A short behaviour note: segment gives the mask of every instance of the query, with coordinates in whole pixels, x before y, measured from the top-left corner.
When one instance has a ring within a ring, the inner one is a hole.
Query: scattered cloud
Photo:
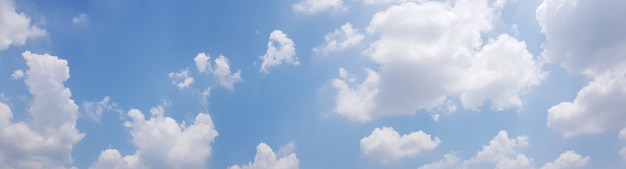
[[[324,36],[325,42],[324,46],[313,48],[313,52],[321,54],[326,55],[331,52],[335,51],[342,50],[355,45],[361,42],[365,37],[365,35],[361,34],[358,30],[353,28],[351,23],[348,22],[342,26],[338,29],[334,30],[334,32],[329,33]]]
[[[491,166],[496,165],[492,168],[500,169],[534,169],[533,159],[527,157],[523,154],[519,153],[519,150],[529,146],[528,137],[524,135],[513,138],[509,138],[507,131],[501,131],[490,141],[489,145],[484,145],[481,150],[472,157],[461,162],[455,152],[445,154],[443,159],[419,167],[419,169],[451,169],[460,168],[464,169],[471,168],[491,168],[486,166]],[[590,157],[583,157],[571,150],[570,150],[563,153],[553,162],[546,163],[541,169],[578,168],[586,166],[590,159]]]
[[[23,70],[19,69],[21,70],[16,70],[12,73],[11,78],[12,79],[14,80],[23,78],[24,77],[24,73]]]
[[[271,147],[264,143],[260,143],[257,147],[257,152],[254,158],[254,161],[242,166],[236,165],[229,167],[229,169],[299,169],[299,161],[294,152],[290,154],[285,156],[276,156]]]
[[[15,9],[13,0],[0,0],[0,31],[0,51],[6,49],[12,45],[16,46],[20,46],[24,45],[27,39],[31,39],[39,37],[46,35],[46,31],[36,26],[30,24],[31,18],[23,13],[18,13]]]
[[[29,68],[26,72],[25,77],[25,82],[33,99],[28,110],[31,118],[25,121],[17,120],[19,122],[12,123],[13,113],[9,107],[5,103],[0,103],[0,141],[0,168],[63,168],[67,165],[72,164],[73,160],[71,156],[73,146],[85,136],[76,129],[76,123],[78,111],[78,107],[71,98],[71,93],[70,89],[65,87],[64,83],[69,77],[69,68],[66,60],[47,54],[36,54],[26,50],[22,54]]]
[[[232,91],[234,88],[234,83],[243,81],[242,80],[241,76],[240,78],[241,71],[239,70],[236,72],[231,73],[231,72],[228,59],[222,55],[219,56],[219,57],[215,59],[215,66],[214,75],[217,79],[220,85]]]
[[[570,169],[581,168],[585,166],[586,166],[590,159],[588,156],[583,158],[583,157],[575,152],[570,150],[563,153],[553,162],[548,163],[544,165],[541,169]]]
[[[382,163],[387,163],[410,157],[414,157],[424,151],[434,150],[441,142],[438,137],[431,137],[431,135],[425,133],[421,130],[400,136],[400,134],[391,127],[383,127],[381,128],[377,128],[373,130],[370,136],[365,137],[360,140],[361,154]]]
[[[79,14],[79,15],[72,18],[72,22],[75,24],[77,24],[84,23],[89,21],[89,16],[87,14],[83,13]]]
[[[540,63],[527,51],[525,42],[516,39],[506,34],[502,34],[483,43],[481,35],[491,30],[502,6],[500,1],[490,4],[485,0],[476,1],[460,0],[452,4],[435,1],[418,3],[410,2],[392,6],[374,15],[367,29],[367,33],[379,36],[364,53],[380,66],[377,71],[368,71],[368,80],[360,84],[347,85],[344,79],[333,79],[333,85],[337,90],[335,113],[347,115],[352,119],[360,121],[367,121],[381,116],[414,114],[418,110],[435,111],[439,110],[456,111],[455,100],[459,100],[464,109],[478,111],[485,102],[491,103],[491,109],[496,111],[521,107],[523,103],[520,95],[525,90],[539,84],[545,76]]]
[[[211,118],[208,114],[201,113],[197,115],[193,124],[188,125],[184,122],[178,123],[173,119],[163,115],[163,106],[157,106],[150,110],[151,114],[150,119],[147,120],[142,112],[136,109],[132,109],[127,113],[131,120],[124,123],[125,127],[129,128],[133,143],[137,149],[135,154],[122,157],[117,150],[111,149],[104,150],[101,154],[97,162],[94,163],[91,168],[135,168],[143,166],[154,169],[159,168],[203,168],[207,159],[210,157],[214,139],[218,136],[218,132],[216,131]]]
[[[176,73],[173,72],[168,74],[169,78],[172,80],[172,84],[176,86],[181,90],[186,88],[190,86],[194,81],[194,78],[189,75],[189,73],[188,69],[186,69]]]
[[[215,60],[215,66],[211,65],[210,60],[210,55],[203,53],[199,53],[194,59],[197,69],[199,73],[209,73],[213,75],[221,86],[229,90],[234,90],[234,84],[243,81],[240,75],[242,70],[237,70],[237,72],[231,72],[229,64],[229,60],[223,55],[218,56]]]
[[[270,35],[269,40],[267,46],[267,50],[265,54],[260,57],[262,61],[260,72],[267,74],[270,73],[270,69],[284,63],[294,65],[299,65],[298,57],[297,59],[296,55],[295,57],[296,53],[294,42],[285,34],[280,30],[274,30]]]
[[[83,103],[83,110],[91,119],[95,121],[99,121],[101,116],[103,112],[108,111],[112,111],[122,113],[122,111],[121,110],[117,108],[118,103],[112,102],[110,104],[110,98],[109,96],[105,96],[101,101],[92,101]]]
[[[341,11],[346,11],[347,9],[348,8],[343,5],[343,0],[300,0],[300,1],[292,5],[292,9],[297,12],[311,15],[314,14],[321,12],[330,10]]]

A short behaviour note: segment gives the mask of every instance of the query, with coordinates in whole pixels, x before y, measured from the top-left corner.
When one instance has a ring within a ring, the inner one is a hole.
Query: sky
[[[626,0],[284,0],[269,1],[209,0],[204,1],[72,0],[0,0],[0,168],[32,169],[49,168],[107,169],[214,168],[241,169],[375,169],[380,168],[443,169],[470,168],[526,169],[623,168],[626,164],[626,12]]]

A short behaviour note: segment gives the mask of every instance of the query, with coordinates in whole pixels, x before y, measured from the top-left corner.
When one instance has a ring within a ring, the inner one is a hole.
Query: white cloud
[[[338,29],[334,30],[334,32],[324,35],[325,43],[323,46],[314,48],[313,51],[317,53],[320,53],[325,55],[331,52],[341,50],[355,45],[361,42],[365,37],[365,36],[356,29],[352,27],[351,23],[348,22],[342,26]]]
[[[559,63],[571,72],[580,73],[590,76],[598,76],[604,74],[611,74],[620,75],[626,73],[626,23],[623,18],[626,14],[626,10],[622,9],[626,5],[626,1],[605,0],[591,1],[567,0],[544,0],[542,4],[536,9],[536,17],[546,38],[545,56],[550,62]]]
[[[31,18],[22,13],[18,13],[15,9],[13,0],[0,0],[0,31],[0,50],[6,50],[10,45],[19,46],[24,45],[27,39],[30,39],[40,37],[46,35],[46,31],[36,26],[30,25]]]
[[[79,14],[79,15],[72,18],[72,22],[75,24],[78,24],[87,22],[89,20],[89,16],[87,14],[83,13]]]
[[[585,166],[586,166],[589,161],[590,158],[588,156],[583,158],[582,156],[570,150],[563,153],[553,162],[548,163],[544,165],[541,169],[568,169],[581,168]]]
[[[365,70],[368,75],[366,79],[360,84],[355,85],[346,83],[347,80],[348,82],[353,81],[348,78],[348,74],[342,67],[339,70],[340,77],[344,77],[339,79],[333,79],[332,82],[333,87],[337,89],[338,93],[335,98],[337,105],[334,110],[336,112],[357,121],[367,121],[371,120],[373,115],[369,114],[369,112],[374,106],[374,98],[378,92],[377,86],[379,82],[379,78],[378,74],[374,71],[367,69]]]
[[[201,113],[197,115],[193,124],[187,125],[184,121],[178,124],[173,118],[163,116],[163,106],[158,106],[150,109],[151,115],[149,120],[146,119],[143,113],[135,109],[129,110],[128,115],[132,120],[124,123],[125,127],[129,128],[133,143],[138,148],[134,155],[128,155],[122,158],[116,150],[106,150],[101,153],[99,160],[93,164],[92,168],[97,168],[101,166],[115,166],[121,168],[136,168],[134,166],[144,166],[148,168],[203,168],[207,159],[211,156],[212,143],[218,134],[214,127],[211,117],[207,114]]]
[[[344,11],[348,9],[343,5],[343,4],[342,0],[300,0],[300,1],[292,5],[292,9],[297,12],[308,14],[314,14],[325,11],[329,10]]]
[[[453,169],[460,168],[464,169],[471,168],[486,168],[495,165],[493,168],[500,169],[534,169],[533,159],[527,157],[523,154],[519,153],[519,150],[529,146],[528,137],[524,135],[513,138],[509,138],[507,131],[500,131],[489,143],[489,145],[483,145],[481,150],[474,156],[459,163],[459,157],[454,153],[449,153],[444,155],[444,159],[421,166],[419,169]],[[561,154],[554,162],[550,162],[544,165],[542,169],[575,168],[580,168],[586,166],[590,159],[588,156],[584,158],[580,155],[571,150],[569,150]]]
[[[11,123],[13,114],[9,107],[5,103],[0,103],[0,167],[5,168],[63,168],[74,161],[71,156],[72,146],[82,139],[85,136],[75,128],[78,111],[78,107],[71,98],[71,91],[62,84],[69,78],[69,68],[66,60],[47,54],[40,55],[27,51],[22,54],[29,68],[26,72],[25,82],[33,98],[28,111],[30,115],[30,120]]]
[[[229,60],[225,56],[221,55],[215,59],[215,68],[210,62],[210,55],[203,53],[198,53],[194,59],[197,69],[199,73],[211,73],[222,87],[224,87],[231,91],[234,90],[234,84],[243,81],[240,75],[242,70],[237,70],[237,72],[231,73],[229,64]]]
[[[180,72],[174,73],[173,72],[168,74],[169,78],[172,80],[172,84],[176,85],[180,90],[181,90],[188,87],[194,82],[194,78],[189,75],[189,73],[188,69],[184,69],[186,70],[181,70]]]
[[[519,136],[515,138],[509,138],[507,131],[501,131],[490,141],[489,145],[484,145],[482,149],[469,159],[459,162],[459,158],[453,153],[446,154],[442,160],[433,162],[419,167],[419,169],[446,169],[461,168],[465,169],[470,168],[476,168],[474,166],[481,164],[479,168],[484,168],[484,164],[495,164],[495,169],[512,169],[516,168],[523,169],[530,169],[534,168],[532,165],[532,159],[527,158],[525,155],[518,153],[518,149],[529,146],[528,139],[526,136]]]
[[[12,73],[11,78],[12,79],[14,80],[23,78],[24,77],[24,73],[23,70],[19,69],[21,70],[16,70]]]
[[[536,9],[536,17],[546,37],[546,42],[543,55],[550,62],[559,64],[570,72],[584,75],[590,79],[589,83],[579,91],[577,96],[572,102],[562,102],[549,109],[547,126],[561,132],[566,136],[573,136],[581,134],[597,133],[612,129],[617,129],[626,127],[624,123],[618,120],[626,118],[623,112],[626,107],[617,100],[626,98],[626,24],[621,16],[626,15],[626,11],[621,8],[626,5],[626,1],[612,1],[608,0],[592,1],[562,0],[546,0]]]
[[[490,141],[489,145],[483,146],[483,149],[480,151],[473,157],[467,160],[462,163],[467,166],[482,163],[488,162],[492,163],[496,163],[496,168],[508,168],[514,166],[514,168],[529,168],[530,162],[533,161],[523,155],[518,153],[519,148],[529,147],[528,136],[518,136],[515,138],[509,138],[507,131],[501,131]]]
[[[623,147],[619,152],[619,153],[625,161],[626,159],[626,147]]]
[[[280,30],[274,30],[270,35],[269,40],[267,46],[267,50],[265,54],[259,58],[263,61],[260,70],[260,72],[267,74],[270,73],[270,69],[283,63],[288,64],[295,65],[299,65],[298,57],[297,59],[296,55],[295,57],[296,53],[294,42],[285,34]]]
[[[620,130],[618,136],[618,138],[622,140],[626,140],[626,128],[624,128]]]
[[[196,57],[194,59],[197,70],[201,73],[207,72],[211,72],[212,70],[211,63],[210,65],[209,59],[210,61],[210,56],[204,53],[198,53]]]
[[[459,163],[460,159],[453,153],[449,153],[444,155],[444,159],[431,163],[424,165],[418,168],[419,169],[443,169],[454,168],[454,167],[459,165]]]
[[[101,116],[104,111],[110,111],[121,112],[121,110],[117,109],[117,103],[114,102],[110,103],[110,98],[109,96],[105,96],[101,101],[97,101],[87,102],[83,103],[83,109],[86,114],[91,118],[96,121],[100,121],[99,120]]]
[[[112,168],[119,169],[147,169],[140,160],[138,155],[134,155],[126,156],[122,158],[121,155],[118,150],[114,149],[107,149],[103,151],[102,151],[97,160],[89,169],[114,169]]]
[[[360,140],[360,148],[363,155],[383,163],[387,163],[405,158],[414,157],[424,151],[434,150],[441,142],[438,137],[434,137],[421,131],[414,132],[407,134],[401,136],[397,131],[390,127],[383,127],[381,128],[377,128],[373,130],[370,136],[365,137]]]
[[[215,59],[215,66],[214,75],[217,79],[220,85],[230,90],[234,90],[234,83],[243,81],[242,80],[240,76],[241,72],[239,69],[237,72],[231,73],[231,72],[228,59],[222,55],[219,56],[219,57]]]
[[[454,100],[459,99],[464,109],[477,110],[486,102],[490,102],[492,110],[499,110],[522,107],[523,103],[520,95],[525,90],[538,84],[545,76],[538,61],[527,51],[525,43],[505,34],[483,43],[481,35],[491,30],[494,22],[503,4],[500,0],[490,4],[485,0],[472,1],[460,0],[452,4],[435,1],[424,2],[419,4],[412,2],[392,6],[374,15],[367,30],[368,33],[379,36],[364,53],[380,66],[378,72],[368,73],[368,78],[375,74],[377,81],[367,81],[368,84],[340,85],[343,80],[334,80],[333,84],[338,91],[335,112],[346,115],[355,120],[367,121],[377,117],[391,115],[413,115],[417,110],[436,111],[440,110],[455,111]],[[364,91],[354,95],[350,102],[340,99],[352,94],[344,91]],[[368,90],[356,89],[362,86],[367,86]],[[358,106],[359,110],[350,109]]]
[[[619,128],[625,128],[626,124],[621,120],[626,118],[626,114],[623,111],[626,107],[621,101],[626,100],[626,77],[620,76],[618,77],[601,77],[597,78],[579,91],[573,102],[562,102],[552,107],[548,111],[548,120],[547,125],[551,128],[563,132],[563,135],[567,137],[581,134],[596,133],[602,132],[608,129]]]
[[[299,161],[294,152],[290,154],[285,156],[276,156],[272,149],[268,145],[264,143],[260,143],[257,147],[257,152],[254,158],[254,161],[242,166],[236,165],[229,167],[229,169],[299,169]]]

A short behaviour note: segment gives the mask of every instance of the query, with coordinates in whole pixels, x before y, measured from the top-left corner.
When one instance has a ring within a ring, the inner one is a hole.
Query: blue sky
[[[204,1],[183,2],[167,1],[88,0],[76,1],[0,0],[0,168],[245,168],[249,169],[384,168],[619,168],[626,165],[626,98],[626,23],[625,2],[616,0],[507,0],[364,0],[352,1],[348,0]]]

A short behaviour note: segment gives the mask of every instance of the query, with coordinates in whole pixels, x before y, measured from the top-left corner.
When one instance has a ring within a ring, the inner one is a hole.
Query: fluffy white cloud
[[[383,163],[387,163],[409,157],[413,157],[424,151],[434,150],[441,142],[438,137],[434,137],[421,131],[414,132],[407,134],[401,136],[397,131],[390,127],[383,127],[381,128],[377,128],[373,130],[370,136],[365,137],[360,140],[360,148],[363,155]]]
[[[19,69],[21,70],[15,70],[11,75],[11,79],[16,80],[16,79],[20,79],[24,77],[24,73],[23,70]]]
[[[267,46],[267,50],[265,54],[260,57],[262,61],[260,72],[265,73],[265,74],[270,73],[270,69],[283,63],[288,64],[295,65],[299,65],[298,57],[297,59],[296,55],[295,57],[296,53],[294,42],[285,34],[280,30],[274,30],[270,35],[269,40]]]
[[[10,45],[19,46],[24,45],[27,39],[31,38],[30,39],[46,35],[46,31],[36,26],[30,25],[31,19],[23,13],[18,13],[15,9],[13,0],[0,0],[0,31],[0,50],[7,49]]]
[[[571,72],[585,75],[590,79],[590,83],[579,91],[577,96],[572,102],[562,102],[549,109],[547,126],[562,132],[564,136],[572,136],[582,134],[597,133],[612,129],[626,127],[624,123],[618,120],[626,118],[626,114],[622,112],[626,107],[618,101],[626,98],[626,22],[623,22],[623,17],[626,13],[621,7],[626,5],[626,1],[599,0],[595,1],[560,0],[546,0],[536,9],[536,17],[546,37],[546,45],[544,51],[545,58],[552,63],[557,63]]]
[[[453,100],[459,99],[464,109],[478,110],[486,101],[490,101],[493,110],[521,107],[523,102],[519,95],[523,90],[539,84],[545,75],[536,59],[527,51],[525,43],[505,34],[483,43],[481,35],[491,30],[499,12],[503,5],[502,0],[490,4],[485,0],[459,0],[452,3],[433,1],[418,3],[410,2],[392,6],[374,15],[367,30],[369,34],[379,35],[379,39],[375,40],[365,52],[375,62],[379,64],[378,72],[368,73],[368,78],[375,77],[376,81],[366,81],[368,84],[340,85],[346,81],[342,79],[333,79],[333,85],[338,89],[335,112],[346,115],[352,119],[363,121],[386,115],[404,115],[413,114],[418,110],[434,111],[440,109],[452,111],[457,110]],[[359,110],[350,109],[359,106]],[[343,98],[353,98],[348,100]]]
[[[211,63],[210,65],[209,59],[210,61],[210,56],[205,53],[198,53],[196,57],[194,59],[195,64],[198,71],[198,72],[202,73],[207,72],[211,72],[212,70]]]
[[[601,77],[597,78],[579,91],[577,96],[573,102],[563,102],[548,109],[548,126],[553,129],[563,132],[564,136],[572,136],[580,134],[592,133],[596,133],[615,128],[622,128],[626,126],[622,119],[626,118],[624,111],[626,107],[621,101],[626,100],[626,77],[622,76],[616,76],[612,77]]]
[[[101,153],[99,160],[92,165],[92,169],[100,167],[109,168],[113,166],[121,168],[136,168],[136,166],[144,166],[148,168],[203,168],[207,160],[211,154],[212,147],[212,143],[218,134],[214,127],[211,117],[207,114],[201,113],[197,115],[193,124],[188,125],[184,122],[178,123],[172,118],[163,116],[163,106],[158,106],[150,110],[151,114],[150,119],[146,120],[144,114],[138,110],[133,109],[128,112],[128,116],[133,120],[124,123],[124,126],[130,129],[130,133],[133,142],[137,149],[134,155],[128,155],[122,158],[116,150],[106,150]]]
[[[377,86],[379,82],[379,76],[375,71],[367,69],[365,70],[369,76],[360,84],[348,84],[350,83],[354,83],[354,80],[348,76],[350,76],[345,69],[341,68],[339,70],[340,79],[332,79],[332,86],[337,89],[338,93],[335,98],[337,105],[334,110],[336,112],[357,121],[368,121],[372,119],[372,115],[369,114],[371,109],[375,106],[374,98],[378,92]]]
[[[300,1],[292,5],[292,9],[297,12],[308,14],[315,14],[323,11],[330,10],[344,11],[348,9],[343,5],[343,4],[342,0],[300,0]]]
[[[188,69],[186,69],[176,73],[173,72],[168,74],[168,77],[172,80],[172,84],[176,86],[181,90],[188,87],[194,82],[194,78],[189,75],[189,73]]]
[[[313,51],[317,53],[320,53],[325,55],[331,52],[344,49],[357,44],[366,37],[356,29],[352,27],[351,23],[348,22],[342,26],[338,29],[334,30],[335,31],[324,36],[325,42],[324,46],[314,48]]]
[[[231,72],[228,59],[222,55],[219,56],[219,57],[215,59],[215,66],[214,75],[217,79],[220,85],[230,90],[234,90],[234,83],[242,81],[242,79],[240,76],[241,72],[239,69],[237,72],[231,73]]]
[[[72,22],[75,24],[84,23],[88,21],[89,20],[89,16],[87,14],[83,13],[79,14],[79,15],[72,18]]]
[[[83,103],[83,111],[91,118],[96,121],[100,121],[99,120],[101,116],[104,111],[110,111],[121,112],[121,110],[117,109],[117,103],[114,102],[110,103],[110,98],[109,96],[105,96],[101,101],[97,101],[87,102]]]
[[[548,163],[544,165],[541,169],[570,169],[581,168],[585,166],[586,166],[589,161],[590,158],[588,156],[583,158],[582,156],[570,150],[563,153],[553,162]]]
[[[492,166],[497,169],[535,169],[532,158],[527,157],[523,154],[519,153],[519,149],[524,148],[529,146],[528,137],[524,135],[513,138],[509,138],[507,131],[501,131],[490,141],[489,145],[484,145],[480,151],[476,153],[476,155],[464,161],[460,162],[459,157],[454,153],[445,154],[443,159],[419,167],[419,169],[453,169],[460,168],[464,169],[471,168],[487,168],[488,166]],[[542,169],[574,168],[578,168],[586,166],[590,159],[588,156],[584,158],[580,155],[571,150],[569,150],[561,154],[554,162],[550,162],[544,165]]]
[[[0,102],[0,168],[61,168],[73,162],[71,155],[73,145],[82,139],[85,136],[75,128],[78,110],[78,107],[71,98],[71,91],[62,84],[69,78],[69,69],[67,61],[48,54],[35,54],[27,51],[22,54],[29,68],[26,72],[25,81],[30,93],[33,95],[33,99],[28,110],[31,119],[26,121],[15,120],[19,122],[11,123],[14,114],[6,104]]]
[[[536,9],[536,17],[546,37],[545,57],[551,62],[559,63],[564,67],[569,70],[576,73],[581,73],[590,76],[596,76],[604,74],[616,74],[620,75],[626,73],[626,23],[623,18],[626,14],[622,7],[626,6],[626,1],[604,0],[590,1],[568,0],[544,0],[542,4]]]
[[[229,60],[225,56],[221,55],[215,59],[215,66],[211,65],[210,60],[210,56],[204,53],[199,53],[194,59],[197,69],[199,73],[211,73],[222,87],[224,87],[231,91],[234,90],[234,83],[243,81],[240,75],[242,70],[237,70],[237,72],[231,72],[229,64]]]
[[[449,154],[445,154],[443,159],[438,161],[427,164],[420,167],[417,169],[443,169],[454,168],[454,167],[459,165],[459,162],[460,160],[455,154],[451,153],[447,153]]]
[[[122,157],[118,150],[114,149],[107,149],[103,151],[102,151],[98,158],[97,162],[96,162],[88,169],[147,169],[140,160],[138,155],[133,155]]]
[[[533,168],[530,165],[532,161],[523,155],[518,153],[519,148],[529,147],[528,136],[518,136],[515,138],[509,138],[507,131],[501,131],[490,141],[489,145],[483,146],[483,149],[480,151],[473,157],[463,162],[463,165],[467,166],[482,163],[488,162],[492,163],[496,163],[496,168]]]
[[[276,156],[272,149],[268,145],[264,143],[260,143],[257,147],[257,152],[254,158],[254,161],[242,166],[236,165],[229,167],[229,169],[299,169],[299,161],[294,152],[290,154],[285,156]]]

